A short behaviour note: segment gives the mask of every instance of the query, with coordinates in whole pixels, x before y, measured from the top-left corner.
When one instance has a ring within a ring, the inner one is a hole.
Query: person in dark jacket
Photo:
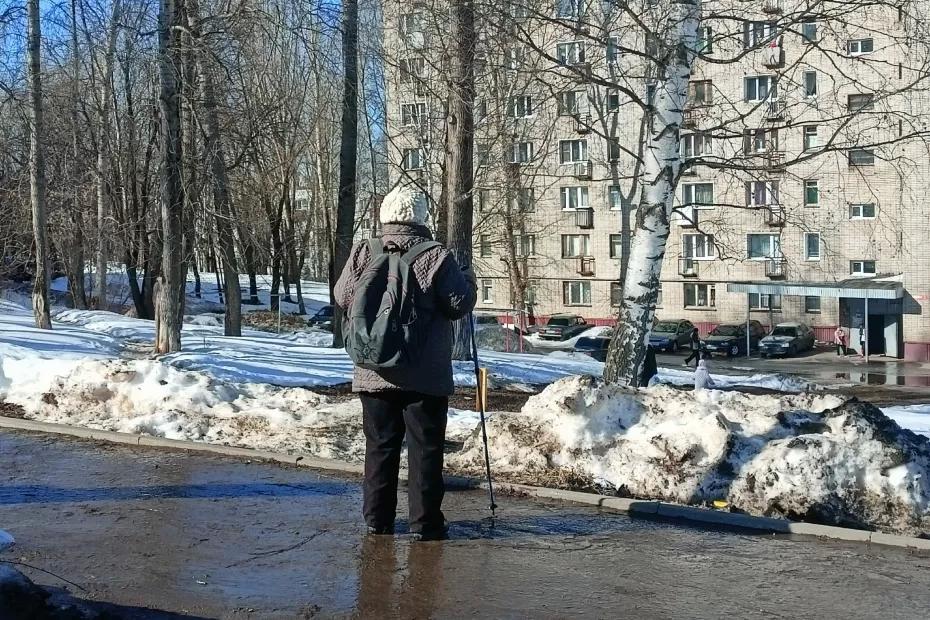
[[[407,438],[409,480],[408,484],[409,528],[415,539],[434,540],[446,536],[445,520],[441,508],[444,492],[442,469],[449,396],[453,393],[452,356],[452,322],[465,316],[474,309],[477,295],[475,278],[471,271],[463,271],[447,249],[439,246],[420,254],[413,263],[412,269],[424,303],[417,311],[416,328],[424,344],[408,366],[376,370],[354,367],[352,390],[360,394],[366,443],[365,476],[363,487],[363,513],[370,534],[394,534],[399,466],[403,439]],[[425,199],[408,187],[398,186],[384,198],[380,211],[380,220],[383,226],[381,240],[386,250],[405,251],[422,242],[433,240],[427,225],[428,212]],[[369,245],[366,240],[355,245],[334,290],[335,301],[344,310],[351,306],[356,286],[369,260]]]
[[[696,368],[701,358],[701,343],[698,329],[694,328],[691,333],[690,338],[690,343],[691,353],[684,359],[684,365],[688,366],[693,359],[695,361]]]

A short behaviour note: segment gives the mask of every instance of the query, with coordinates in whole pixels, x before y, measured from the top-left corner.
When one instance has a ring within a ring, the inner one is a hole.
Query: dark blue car
[[[673,352],[677,352],[680,348],[688,346],[691,333],[695,326],[688,320],[678,319],[680,320],[661,320],[655,324],[650,334],[649,343],[656,351]]]

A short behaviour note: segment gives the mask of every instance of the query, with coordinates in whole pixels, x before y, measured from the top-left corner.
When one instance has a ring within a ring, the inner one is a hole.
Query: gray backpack
[[[356,365],[372,370],[405,367],[416,357],[423,328],[416,324],[418,300],[422,295],[412,269],[413,262],[423,253],[441,245],[432,241],[418,243],[406,251],[386,251],[381,239],[370,239],[370,260],[357,282],[353,299],[344,319],[345,350]]]

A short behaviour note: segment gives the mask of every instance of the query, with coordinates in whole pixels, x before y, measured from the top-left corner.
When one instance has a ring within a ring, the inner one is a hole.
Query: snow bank
[[[882,412],[897,423],[901,427],[906,428],[924,436],[930,437],[930,404],[920,404],[916,405],[895,406],[882,408]]]
[[[562,379],[528,401],[521,413],[495,415],[488,424],[493,470],[520,480],[537,481],[567,476],[611,486],[620,495],[687,503],[726,499],[737,509],[759,515],[810,519],[822,522],[878,528],[907,534],[930,533],[930,442],[897,426],[872,405],[821,395],[751,395],[713,390],[683,391],[662,385],[641,391],[604,385],[588,376]],[[482,444],[476,430],[459,453],[447,459],[451,467],[479,474],[483,465]]]
[[[820,387],[796,376],[781,374],[756,374],[751,375],[734,375],[712,374],[711,378],[715,387],[722,388],[760,388],[783,392],[796,393],[814,391]],[[694,386],[694,372],[690,370],[683,370],[661,367],[658,370],[657,380],[661,383],[679,386]]]

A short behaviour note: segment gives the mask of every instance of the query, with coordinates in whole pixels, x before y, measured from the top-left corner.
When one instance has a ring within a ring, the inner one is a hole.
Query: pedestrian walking
[[[836,347],[836,352],[837,356],[847,356],[847,348],[848,336],[845,328],[838,325],[834,333],[834,340]]]
[[[864,326],[859,329],[860,356],[864,357],[866,353],[866,330]]]
[[[684,365],[688,367],[692,360],[696,360],[696,367],[701,357],[701,342],[698,329],[694,328],[690,335],[690,343],[691,353],[684,359]]]
[[[363,513],[370,534],[394,534],[399,466],[403,440],[407,439],[409,480],[408,486],[409,528],[415,539],[434,540],[446,537],[445,519],[441,509],[444,493],[442,469],[449,396],[453,393],[452,360],[452,321],[465,317],[476,303],[476,283],[472,271],[463,271],[446,248],[434,241],[427,225],[428,210],[424,199],[410,187],[398,186],[385,197],[380,208],[381,237],[356,243],[333,291],[336,303],[345,311],[344,328],[346,350],[355,363],[352,390],[360,394],[366,443]]]

